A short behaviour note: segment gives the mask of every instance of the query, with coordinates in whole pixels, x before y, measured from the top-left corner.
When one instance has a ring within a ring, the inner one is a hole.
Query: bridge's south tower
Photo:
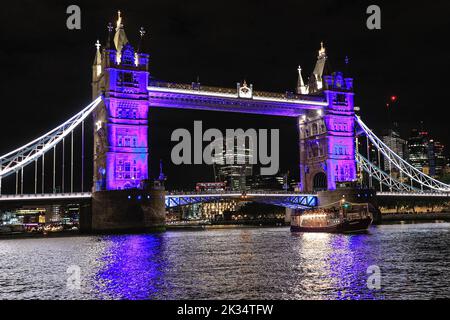
[[[303,191],[334,190],[340,184],[356,181],[355,141],[354,126],[354,106],[353,79],[344,77],[341,72],[335,72],[328,75],[325,66],[327,57],[323,46],[319,52],[318,60],[307,89],[309,94],[324,94],[328,105],[321,110],[311,111],[299,119],[300,135],[300,163],[301,187]]]
[[[94,112],[94,191],[130,189],[138,187],[141,181],[148,178],[148,109],[149,105],[147,89],[148,81],[148,67],[149,55],[142,52],[142,39],[144,32],[142,28],[140,44],[136,49],[129,43],[123,27],[120,11],[114,35],[113,25],[109,25],[109,36],[105,47],[102,51],[98,42],[96,55],[93,67],[93,77],[92,86],[94,99],[100,94],[104,94],[104,99]]]

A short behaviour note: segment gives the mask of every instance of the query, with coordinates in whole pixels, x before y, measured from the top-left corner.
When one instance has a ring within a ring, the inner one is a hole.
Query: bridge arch
[[[325,173],[323,172],[317,172],[313,177],[313,190],[316,191],[320,191],[327,190],[327,177]]]

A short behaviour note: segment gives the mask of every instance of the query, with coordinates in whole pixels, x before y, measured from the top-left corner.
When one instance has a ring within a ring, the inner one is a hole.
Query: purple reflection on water
[[[164,239],[159,235],[128,235],[124,236],[114,236],[104,238],[110,244],[100,259],[104,267],[95,275],[95,288],[100,299],[132,299],[136,300],[145,299],[152,299],[158,297],[166,266],[166,262],[161,259]]]
[[[374,260],[374,254],[369,250],[374,250],[367,243],[371,234],[360,234],[358,235],[337,235],[331,238],[330,245],[331,249],[328,259],[328,263],[330,275],[336,289],[336,299],[364,299],[368,300],[373,299],[384,299],[381,291],[368,288],[367,282],[368,278],[371,274],[367,274],[367,267],[378,264]]]

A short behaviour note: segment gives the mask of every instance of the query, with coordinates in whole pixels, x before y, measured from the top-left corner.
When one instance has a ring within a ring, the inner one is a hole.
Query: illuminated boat
[[[340,201],[324,207],[319,207],[314,209],[300,210],[295,211],[291,217],[291,232],[316,232],[339,233],[354,233],[366,231],[371,224],[373,220],[371,213],[369,211],[369,204],[366,203],[362,204],[361,203],[355,204],[343,201]]]

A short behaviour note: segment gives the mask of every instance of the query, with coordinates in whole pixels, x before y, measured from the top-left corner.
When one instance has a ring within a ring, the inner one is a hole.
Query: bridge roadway
[[[204,192],[200,193],[192,192],[168,192],[165,197],[166,208],[171,208],[198,203],[229,199],[235,199],[252,201],[278,205],[291,208],[305,208],[317,206],[317,194],[311,194],[291,192],[270,191],[266,192],[262,191],[250,191],[244,194],[237,192]],[[92,192],[79,192],[77,193],[61,193],[29,194],[18,194],[0,195],[0,206],[3,207],[14,205],[21,205],[28,204],[32,205],[65,204],[76,202],[83,203],[89,203],[92,197]],[[418,197],[422,199],[428,198],[433,199],[440,198],[443,200],[450,200],[450,192],[377,192],[376,195],[381,198],[414,198]]]
[[[208,202],[226,199],[236,199],[261,202],[279,205],[286,207],[296,208],[313,207],[317,205],[317,196],[314,194],[290,193],[282,192],[249,192],[244,195],[238,192],[202,193],[189,193],[185,192],[181,193],[173,193],[168,192],[165,198],[166,208],[172,208],[180,206],[204,202]],[[88,192],[81,192],[77,193],[56,193],[34,194],[13,194],[0,196],[0,206],[4,207],[14,205],[31,204],[35,205],[54,204],[66,204],[75,202],[86,203],[90,201],[92,197],[92,193]]]

